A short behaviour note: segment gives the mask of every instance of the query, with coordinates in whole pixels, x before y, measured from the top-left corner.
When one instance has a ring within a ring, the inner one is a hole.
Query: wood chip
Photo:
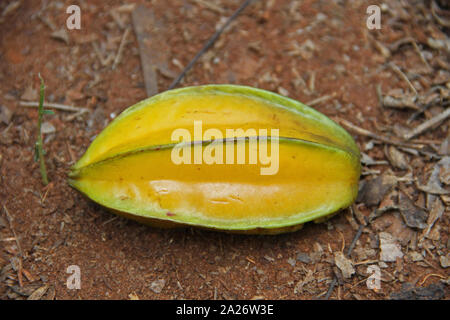
[[[402,258],[403,256],[400,245],[396,242],[392,235],[386,232],[382,232],[379,234],[380,244],[380,260],[382,261],[389,262],[395,262],[397,257]]]
[[[138,40],[141,65],[143,72],[147,96],[153,96],[159,92],[158,83],[157,70],[168,69],[168,62],[170,49],[165,38],[165,33],[166,27],[161,20],[157,19],[152,9],[147,8],[143,5],[139,5],[132,11],[132,19],[134,30]]]
[[[426,121],[409,132],[404,135],[404,139],[408,140],[412,138],[421,134],[434,126],[447,119],[450,115],[450,108],[448,108],[442,113],[441,113],[434,117]]]
[[[0,105],[0,122],[2,122],[7,125],[9,124],[13,115],[13,112],[8,109],[7,107]]]
[[[344,252],[338,251],[334,253],[334,260],[337,267],[341,270],[342,274],[345,279],[349,279],[355,272],[355,268],[354,270],[353,265],[350,259],[346,258],[343,253]]]
[[[364,184],[361,191],[359,192],[358,197],[356,201],[359,203],[363,203],[368,206],[378,205],[387,193],[395,186],[397,182],[394,177],[388,174],[384,174],[374,179],[365,180]]]
[[[415,104],[416,97],[412,96],[405,96],[401,98],[398,98],[386,95],[387,96],[384,96],[382,100],[383,106],[393,108],[402,109],[407,108],[415,110],[420,110],[420,108]]]
[[[396,168],[400,169],[405,170],[409,168],[409,164],[407,160],[405,155],[393,146],[386,146],[385,151],[386,156],[391,164]]]
[[[425,210],[414,205],[414,204],[407,196],[400,192],[399,197],[399,202],[398,206],[401,214],[407,226],[412,228],[425,229],[427,226],[426,219],[427,221],[427,214]]]
[[[48,285],[45,285],[35,290],[27,299],[28,300],[40,300],[44,295],[47,291],[49,287]]]

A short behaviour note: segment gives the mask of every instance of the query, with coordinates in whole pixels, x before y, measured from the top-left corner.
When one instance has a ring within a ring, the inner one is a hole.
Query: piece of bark
[[[167,42],[166,35],[166,28],[160,19],[156,18],[154,12],[150,9],[142,5],[138,5],[132,12],[132,22],[139,46],[139,50],[142,68],[144,77],[146,92],[149,97],[158,93],[158,81],[157,70],[161,71],[163,75],[173,77],[175,74],[168,68],[168,57],[167,53],[170,52]]]
[[[424,229],[427,227],[427,223],[426,223],[428,216],[425,210],[414,205],[414,204],[407,196],[400,192],[399,197],[399,206],[400,212],[404,220],[405,224],[409,227],[413,228]]]
[[[392,188],[396,183],[395,177],[385,174],[374,179],[366,180],[362,188],[361,192],[360,192],[356,201],[360,203],[363,203],[368,206],[378,205],[384,197]]]

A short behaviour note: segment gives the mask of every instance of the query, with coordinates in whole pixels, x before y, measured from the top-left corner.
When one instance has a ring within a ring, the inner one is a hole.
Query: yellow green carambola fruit
[[[357,196],[360,168],[359,149],[350,135],[341,127],[321,113],[297,101],[266,91],[249,87],[230,85],[206,85],[168,91],[149,98],[127,109],[99,134],[79,161],[71,168],[69,183],[89,198],[121,215],[149,224],[162,226],[173,225],[179,226],[190,225],[227,231],[264,234],[273,234],[297,230],[305,222],[322,219],[351,204]],[[270,174],[262,174],[269,162],[250,162],[250,149],[259,152],[261,147],[256,143],[266,141],[268,146],[267,155],[278,153],[278,168]],[[217,156],[216,163],[195,162],[195,152]],[[178,140],[174,141],[172,135],[179,128],[190,134],[191,140],[185,137],[184,144]],[[192,163],[177,163],[173,159],[174,149],[178,147],[179,154],[187,156]],[[194,131],[194,121],[201,124],[203,132],[216,132],[206,137]],[[245,152],[245,161],[237,162],[239,150]],[[279,138],[270,137],[271,129],[278,129]],[[222,155],[217,148],[212,152],[211,147],[222,147]],[[230,149],[230,162],[225,158]]]

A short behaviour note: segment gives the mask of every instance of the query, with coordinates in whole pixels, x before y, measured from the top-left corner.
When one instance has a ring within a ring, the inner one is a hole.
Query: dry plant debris
[[[182,86],[215,83],[232,83],[248,85],[286,94],[299,101],[309,102],[353,133],[363,154],[360,197],[353,207],[323,223],[306,225],[300,232],[279,237],[250,237],[188,229],[181,231],[151,229],[119,218],[113,220],[108,212],[86,201],[67,186],[66,175],[69,168],[106,124],[126,107],[148,96],[139,36],[132,18],[138,3],[94,0],[81,2],[82,30],[62,32],[67,16],[63,1],[39,1],[0,1],[1,48],[0,78],[0,299],[316,299],[449,299],[449,169],[450,39],[448,35],[449,7],[447,1],[389,1],[381,6],[382,30],[368,30],[365,25],[367,1],[342,2],[292,1],[287,0],[253,1],[184,76]],[[163,56],[163,63],[149,68],[157,75],[158,91],[168,88],[219,27],[235,12],[240,3],[221,0],[207,1],[168,1],[148,1],[145,7],[163,22],[163,46],[154,48],[152,54]],[[36,108],[23,108],[22,103],[36,105],[38,92],[32,79],[40,71],[46,80],[48,108],[67,106],[47,118],[49,132],[44,139],[52,183],[43,189],[37,165],[33,162],[32,148],[37,112]],[[82,272],[82,290],[68,290],[65,284],[65,269],[72,264],[78,264]],[[368,289],[366,281],[376,267],[381,272],[381,289]]]

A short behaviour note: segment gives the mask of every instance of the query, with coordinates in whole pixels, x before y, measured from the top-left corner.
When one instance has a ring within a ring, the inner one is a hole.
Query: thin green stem
[[[48,180],[46,167],[44,158],[44,154],[41,129],[42,120],[44,112],[44,106],[43,108],[44,98],[45,89],[44,80],[39,73],[40,82],[41,80],[40,87],[40,98],[38,110],[38,134],[36,144],[36,149],[37,157],[40,163],[40,171],[42,179],[44,185],[48,185]]]

